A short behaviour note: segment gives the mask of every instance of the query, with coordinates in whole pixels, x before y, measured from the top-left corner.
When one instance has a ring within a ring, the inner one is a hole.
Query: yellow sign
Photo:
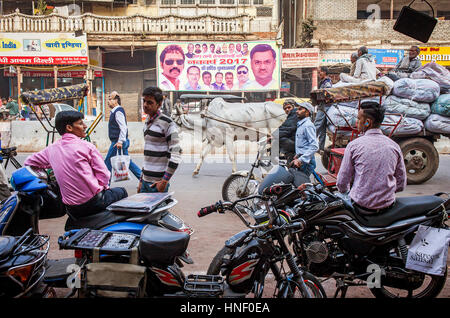
[[[450,47],[421,47],[421,52],[419,56],[420,61],[421,59],[422,65],[424,65],[430,62],[435,62],[440,65],[443,66],[450,66]]]
[[[81,49],[83,49],[85,44],[81,41],[76,39],[53,39],[44,42],[44,46],[47,50],[59,52],[70,52],[77,51]]]
[[[15,40],[6,38],[1,38],[0,41],[0,51],[10,51],[19,49],[21,47],[21,43]]]

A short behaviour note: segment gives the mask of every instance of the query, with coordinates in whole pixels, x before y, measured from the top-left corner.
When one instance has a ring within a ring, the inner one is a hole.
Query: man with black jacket
[[[275,144],[277,140],[279,144],[279,149],[280,155],[284,155],[289,163],[295,155],[295,134],[297,127],[298,118],[296,114],[296,110],[295,108],[296,104],[295,100],[291,99],[286,99],[283,105],[283,109],[287,115],[287,119],[283,123],[272,135],[272,149],[276,149]]]

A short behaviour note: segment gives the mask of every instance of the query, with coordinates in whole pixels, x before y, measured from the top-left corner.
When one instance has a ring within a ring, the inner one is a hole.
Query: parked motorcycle
[[[147,224],[140,236],[131,234],[113,233],[105,231],[83,230],[73,233],[69,232],[59,238],[60,249],[74,249],[79,257],[84,259],[83,265],[80,269],[79,282],[77,289],[80,296],[85,297],[218,297],[245,297],[252,292],[255,297],[262,297],[265,278],[270,268],[275,275],[277,286],[274,296],[283,298],[302,297],[324,298],[325,293],[319,281],[313,276],[298,267],[284,240],[284,232],[292,230],[298,230],[304,226],[301,222],[290,223],[286,217],[277,213],[273,208],[269,197],[255,196],[264,204],[267,212],[264,216],[257,216],[255,225],[251,225],[240,212],[242,199],[232,203],[226,202],[203,208],[198,213],[199,218],[214,212],[223,213],[226,209],[235,212],[249,229],[236,234],[227,243],[227,248],[241,248],[228,259],[226,264],[228,269],[223,276],[218,275],[220,267],[212,265],[206,275],[185,275],[181,270],[180,256],[185,252],[189,242],[189,235],[185,233],[169,231],[163,228]],[[288,272],[282,266],[287,262]],[[218,264],[216,257],[212,264]],[[212,268],[218,273],[211,273]]]
[[[12,173],[11,184],[15,191],[10,197],[3,202],[0,208],[0,235],[18,236],[26,232],[28,228],[32,228],[34,233],[39,233],[38,223],[40,219],[58,218],[66,215],[66,210],[62,201],[58,185],[53,176],[42,170],[34,170],[29,167],[24,167]],[[133,233],[139,235],[144,227],[149,224],[175,231],[179,231],[193,234],[193,229],[179,218],[168,211],[177,204],[177,200],[173,198],[170,193],[156,193],[154,194],[139,194],[126,198],[132,201],[134,197],[138,197],[136,201],[144,201],[143,205],[132,202],[130,207],[118,207],[110,206],[108,211],[77,219],[69,217],[65,225],[65,230],[75,230],[83,228],[100,229],[115,232]],[[68,276],[67,267],[77,262],[74,258],[59,260],[48,260],[49,267],[45,275],[45,282],[56,287],[66,287],[66,281]],[[191,262],[188,256],[185,256],[187,262]]]
[[[446,228],[447,211],[450,207],[450,198],[442,198],[443,192],[431,196],[399,197],[392,208],[380,215],[362,215],[352,204],[348,197],[337,192],[333,193],[319,185],[308,184],[303,191],[284,185],[278,190],[277,208],[284,208],[296,222],[305,222],[305,228],[297,232],[292,241],[298,263],[318,277],[334,278],[337,282],[336,298],[341,292],[341,297],[345,297],[348,287],[366,285],[366,281],[373,272],[367,269],[378,267],[381,277],[378,288],[370,288],[375,297],[436,297],[445,285],[447,276],[447,270],[443,276],[430,275],[405,268],[408,247],[414,237],[419,225]]]
[[[49,249],[49,237],[44,235],[37,235],[32,233],[31,228],[20,237],[8,236],[0,236],[0,297],[17,298],[25,298],[40,297],[49,298],[55,296],[53,289],[48,287],[43,281],[46,271],[47,254]]]

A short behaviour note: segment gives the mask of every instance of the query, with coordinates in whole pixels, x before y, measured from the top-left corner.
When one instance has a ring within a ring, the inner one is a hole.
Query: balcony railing
[[[17,12],[9,15],[0,16],[0,32],[73,32],[77,30],[81,30],[88,34],[109,34],[113,35],[138,34],[239,34],[250,34],[250,17],[247,15],[242,15],[231,17],[219,17],[210,15],[206,15],[194,17],[184,17],[172,15],[157,17],[151,17],[142,15],[124,16],[100,16],[88,13],[78,16],[69,17],[52,14],[44,16],[33,16],[25,15]]]

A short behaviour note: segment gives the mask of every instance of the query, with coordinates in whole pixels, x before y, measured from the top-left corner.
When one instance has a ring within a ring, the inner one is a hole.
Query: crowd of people
[[[34,113],[28,105],[21,105],[21,109],[19,109],[19,104],[12,96],[0,99],[0,111],[2,120],[35,120],[42,119],[46,116],[49,120],[54,116],[55,110],[52,104],[45,104],[35,108],[36,114]]]

